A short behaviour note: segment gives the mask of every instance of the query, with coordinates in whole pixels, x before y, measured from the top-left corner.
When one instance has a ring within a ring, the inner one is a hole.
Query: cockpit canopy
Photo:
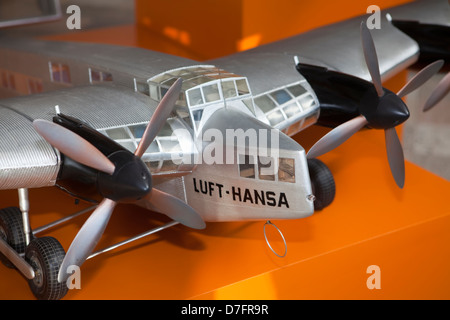
[[[204,114],[203,110],[209,106],[217,104],[225,104],[229,101],[238,100],[242,100],[254,115],[254,108],[248,83],[246,78],[209,65],[185,67],[169,71],[151,78],[147,81],[147,85],[143,84],[142,88],[146,90],[151,98],[159,102],[172,84],[179,78],[183,79],[182,91],[175,107],[175,112],[192,128],[197,131]]]

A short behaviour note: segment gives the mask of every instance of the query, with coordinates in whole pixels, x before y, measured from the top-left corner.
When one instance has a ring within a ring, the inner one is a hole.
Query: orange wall
[[[382,9],[408,2],[411,0],[348,0],[335,1],[329,0],[304,1],[292,0],[263,1],[259,0],[228,0],[224,1],[210,0],[181,0],[159,1],[136,0],[136,17],[137,25],[155,33],[161,34],[198,55],[199,59],[209,59],[280,39],[324,25],[360,15],[365,14],[368,6],[375,4]]]

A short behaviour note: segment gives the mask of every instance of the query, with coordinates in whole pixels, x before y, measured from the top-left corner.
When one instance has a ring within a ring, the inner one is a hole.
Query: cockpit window
[[[221,84],[224,98],[226,99],[235,97],[237,96],[236,89],[236,88],[233,81],[222,81]]]
[[[238,88],[238,93],[241,97],[241,95],[245,95],[250,93],[247,83],[248,82],[244,79],[238,79],[240,80],[236,80],[237,90]]]
[[[208,86],[203,87],[203,91],[206,103],[213,102],[219,100],[220,100],[220,96],[217,84],[216,85],[215,83]]]
[[[189,93],[188,92],[189,104],[193,106],[195,105],[199,105],[204,103],[202,95],[200,88],[197,88],[190,90]]]
[[[156,101],[160,101],[172,84],[180,77],[183,81],[180,96],[175,106],[174,111],[185,123],[195,130],[200,129],[194,125],[201,123],[200,118],[204,113],[196,111],[202,110],[206,107],[222,100],[247,99],[251,98],[247,79],[245,78],[210,65],[201,65],[203,66],[187,67],[171,70],[148,79],[135,79],[135,90],[148,95]],[[253,103],[245,103],[253,114],[255,113]],[[148,84],[147,88],[144,81]]]

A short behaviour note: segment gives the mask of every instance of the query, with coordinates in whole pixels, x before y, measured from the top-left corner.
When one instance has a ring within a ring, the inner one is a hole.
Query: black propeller
[[[365,126],[377,129],[383,129],[385,132],[385,139],[388,158],[389,163],[392,174],[397,184],[402,189],[404,185],[405,175],[404,158],[401,144],[395,129],[396,126],[401,124],[409,118],[409,112],[408,108],[401,98],[415,90],[427,81],[440,70],[445,61],[440,60],[430,64],[424,68],[413,78],[396,94],[382,87],[377,55],[371,34],[366,26],[363,22],[361,25],[361,37],[365,60],[373,83],[373,90],[369,90],[361,100],[360,110],[361,115],[354,118],[340,125],[332,130],[318,141],[309,151],[307,157],[310,158],[315,158],[337,147]],[[449,79],[436,94],[439,99],[442,95],[441,91],[447,90]],[[436,104],[436,99],[429,103],[428,110]]]
[[[172,219],[192,228],[201,229],[205,228],[205,223],[198,213],[188,205],[174,196],[152,188],[151,174],[140,158],[152,142],[170,114],[179,95],[181,88],[182,80],[178,79],[171,87],[161,101],[149,122],[142,138],[134,154],[127,151],[116,152],[107,157],[88,141],[69,130],[57,124],[44,120],[35,120],[33,124],[38,133],[46,139],[50,144],[75,161],[100,171],[99,178],[99,190],[105,198],[86,221],[74,239],[61,265],[58,277],[59,282],[65,281],[67,277],[66,270],[71,265],[81,266],[96,246],[106,227],[116,204],[120,201],[146,201],[159,211],[164,213]],[[121,189],[119,193],[114,190]]]

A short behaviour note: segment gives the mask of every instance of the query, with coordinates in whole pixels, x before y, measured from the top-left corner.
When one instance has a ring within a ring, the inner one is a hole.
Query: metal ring
[[[287,244],[285,239],[280,229],[274,224],[270,221],[268,219],[264,225],[264,235],[266,242],[268,246],[275,255],[281,258],[285,257],[287,253]],[[282,238],[283,242],[284,242],[285,250],[283,255],[281,255],[276,252],[275,251],[270,244],[266,234],[266,225],[272,225],[278,232]]]

